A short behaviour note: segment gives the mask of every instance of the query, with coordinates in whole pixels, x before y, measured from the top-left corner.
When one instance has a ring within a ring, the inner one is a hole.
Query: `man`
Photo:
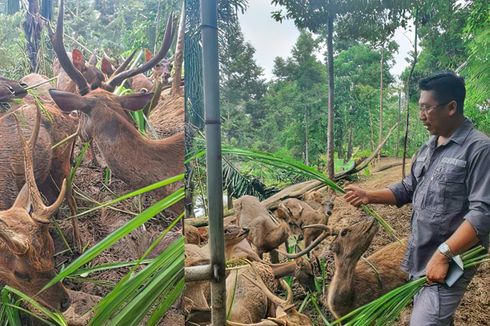
[[[464,117],[463,106],[465,95],[464,79],[448,71],[420,80],[419,87],[421,91],[419,101],[420,119],[432,136],[418,151],[412,162],[411,174],[401,182],[381,190],[367,191],[352,185],[346,186],[346,200],[355,206],[372,203],[391,204],[399,207],[407,203],[412,203],[411,234],[404,262],[402,267],[407,270],[411,278],[416,278],[426,275],[430,285],[424,288],[415,296],[410,326],[445,325],[452,325],[454,313],[470,281],[475,273],[475,269],[467,269],[463,275],[453,286],[449,287],[444,284],[451,258],[478,244],[482,244],[488,248],[490,227],[490,138],[474,128],[471,122]]]

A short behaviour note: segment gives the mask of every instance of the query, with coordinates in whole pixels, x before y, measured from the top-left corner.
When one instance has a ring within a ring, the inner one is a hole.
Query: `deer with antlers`
[[[53,204],[49,206],[45,206],[40,192],[36,184],[34,169],[33,152],[40,130],[40,114],[38,113],[30,139],[26,142],[18,122],[17,129],[23,151],[26,183],[18,194],[12,206],[8,209],[0,211],[0,280],[5,283],[22,291],[49,307],[61,311],[67,310],[70,302],[68,294],[62,284],[59,283],[38,294],[47,282],[55,276],[53,259],[54,251],[54,244],[48,230],[50,222],[49,218],[60,205],[64,197],[66,182],[62,183],[61,191]]]
[[[330,250],[334,252],[335,266],[335,272],[328,288],[328,295],[322,298],[323,304],[329,307],[330,311],[338,318],[349,312],[355,308],[365,304],[386,293],[405,282],[408,276],[406,272],[402,271],[400,266],[402,261],[407,243],[406,240],[390,244],[378,250],[364,260],[360,260],[362,255],[370,245],[378,229],[378,223],[374,220],[360,222],[340,230],[331,232],[337,235],[330,245]],[[319,229],[326,227],[318,225]]]
[[[87,140],[93,139],[113,174],[130,186],[139,188],[182,173],[184,168],[184,133],[182,132],[161,140],[151,140],[140,134],[136,129],[125,117],[125,111],[137,110],[142,108],[151,100],[152,94],[142,94],[123,96],[117,96],[109,92],[126,79],[139,73],[146,71],[163,58],[171,45],[173,30],[173,20],[170,16],[166,29],[163,44],[159,52],[148,62],[137,68],[122,72],[113,76],[106,82],[102,82],[101,87],[95,90],[89,91],[90,87],[83,75],[74,67],[67,55],[63,45],[63,2],[62,0],[55,34],[50,30],[51,41],[63,69],[77,85],[80,95],[51,89],[50,95],[61,110],[66,112],[77,111],[81,112],[81,136]],[[162,198],[181,185],[175,184],[158,190],[157,195]],[[183,210],[183,204],[179,203],[170,209],[179,215]]]

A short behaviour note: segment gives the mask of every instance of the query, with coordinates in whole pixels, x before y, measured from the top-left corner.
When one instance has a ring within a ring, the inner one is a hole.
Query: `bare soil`
[[[455,325],[490,325],[490,298],[489,294],[490,282],[490,263],[481,265],[476,275],[470,284],[459,307],[456,312],[455,319]],[[392,225],[400,238],[409,236],[410,228],[411,205],[406,205],[401,208],[385,205],[372,205],[375,210]],[[366,189],[372,190],[379,189],[401,180],[402,178],[402,166],[400,165],[378,172],[365,177],[360,177],[358,181],[352,182]],[[348,226],[364,218],[359,210],[349,204],[342,198],[339,197],[335,201],[335,205],[334,212],[329,221],[329,225],[336,227]],[[379,230],[370,247],[364,255],[367,256],[382,247],[395,240],[381,229]],[[326,240],[321,249],[317,250],[317,254],[327,259],[327,269],[332,276],[333,271],[333,255],[329,252]],[[409,307],[402,315],[397,325],[408,325],[410,311]],[[396,159],[383,158],[377,166],[377,168],[394,163]],[[326,312],[328,320],[333,320],[334,318]],[[409,173],[410,164],[406,164],[406,172]]]

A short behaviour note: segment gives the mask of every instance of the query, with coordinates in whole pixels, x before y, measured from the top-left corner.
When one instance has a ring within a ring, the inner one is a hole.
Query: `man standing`
[[[382,190],[366,191],[356,186],[350,185],[345,187],[346,192],[345,199],[355,206],[372,203],[390,204],[399,206],[412,202],[411,234],[403,265],[412,279],[426,275],[430,285],[422,289],[415,297],[410,326],[452,325],[454,313],[470,281],[475,273],[475,269],[467,269],[463,275],[453,286],[449,287],[444,284],[451,258],[469,249],[477,244],[482,244],[488,248],[490,227],[490,138],[475,129],[470,121],[465,118],[463,113],[465,94],[464,79],[451,72],[434,75],[421,80],[418,85],[421,91],[419,101],[420,119],[431,135],[430,139],[419,149],[412,162],[411,174],[402,181]]]

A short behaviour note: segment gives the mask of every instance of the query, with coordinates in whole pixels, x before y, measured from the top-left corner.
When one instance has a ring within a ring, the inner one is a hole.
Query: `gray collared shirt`
[[[419,150],[413,160],[410,174],[402,182],[388,186],[395,196],[398,208],[407,203],[412,203],[411,234],[403,266],[409,274],[416,278],[425,274],[426,265],[438,246],[449,238],[465,219],[474,227],[482,244],[488,248],[490,227],[490,138],[475,129],[468,119],[452,134],[445,144],[437,146],[437,137],[433,136]]]

